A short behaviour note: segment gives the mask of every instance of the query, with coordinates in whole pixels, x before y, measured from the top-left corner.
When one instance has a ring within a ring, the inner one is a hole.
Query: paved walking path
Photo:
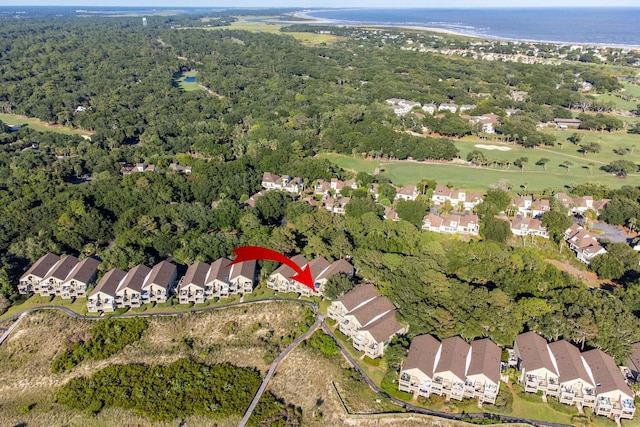
[[[291,343],[288,348],[277,357],[272,364],[259,389],[242,419],[238,427],[245,427],[253,411],[257,405],[260,399],[277,368],[284,358],[302,342],[306,339],[322,325],[324,320],[323,316],[318,315],[317,320],[310,328],[310,329]]]

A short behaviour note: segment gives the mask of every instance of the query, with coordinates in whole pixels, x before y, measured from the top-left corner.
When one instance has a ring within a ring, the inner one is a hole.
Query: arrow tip
[[[293,276],[289,277],[292,279],[308,287],[315,292],[314,281],[310,270],[309,263],[302,270],[302,271]]]

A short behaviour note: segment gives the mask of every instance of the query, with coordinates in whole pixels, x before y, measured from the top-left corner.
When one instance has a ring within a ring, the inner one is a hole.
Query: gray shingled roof
[[[141,292],[143,286],[145,282],[146,277],[150,274],[151,270],[150,268],[144,265],[138,265],[129,271],[126,276],[124,280],[118,288],[118,291],[126,289],[130,289],[134,291]]]
[[[389,312],[377,320],[373,321],[368,325],[360,330],[369,332],[378,343],[387,341],[394,335],[404,329],[404,326],[397,321],[395,311],[389,311]]]
[[[148,279],[144,285],[146,287],[154,284],[166,289],[170,286],[175,278],[175,275],[177,270],[177,266],[165,260],[157,264],[151,269],[151,273]]]
[[[343,305],[346,309],[348,313],[349,312],[356,308],[359,305],[366,301],[377,297],[380,295],[375,288],[374,284],[368,283],[356,287],[338,299]]]
[[[618,391],[625,393],[629,396],[633,396],[632,392],[626,383],[622,374],[612,357],[608,355],[599,349],[595,349],[582,353],[582,354],[592,373],[596,386],[596,394]]]
[[[285,277],[289,278],[295,275],[296,273],[292,268],[285,264],[281,264],[271,275],[280,274]],[[297,255],[290,259],[297,265],[301,268],[308,264],[307,259],[302,255]]]
[[[331,263],[323,257],[318,257],[309,262],[309,266],[313,280],[317,281],[321,273],[329,267],[330,267]]]
[[[120,269],[112,269],[104,275],[90,294],[91,297],[99,292],[102,292],[108,295],[115,296],[116,291],[120,283],[128,273]]]
[[[340,259],[335,261],[321,272],[318,276],[314,276],[316,281],[323,279],[328,279],[336,274],[343,273],[348,275],[352,275],[354,271],[354,267],[347,261],[343,259]]]
[[[76,266],[70,273],[67,280],[76,280],[83,283],[87,283],[96,272],[99,265],[100,261],[92,257],[88,257],[79,262]]]
[[[51,253],[48,253],[39,259],[21,276],[20,280],[26,279],[30,275],[40,278],[44,278],[54,265],[60,260],[59,256]]]
[[[232,261],[225,257],[222,257],[212,263],[207,280],[209,284],[215,280],[217,280],[225,283],[229,283],[229,275],[231,267],[227,267]]]
[[[550,353],[547,346],[547,341],[542,337],[531,331],[517,336],[516,341],[522,362],[522,367],[528,372],[538,369],[545,368],[552,372],[557,373],[554,363],[552,362]]]
[[[558,369],[559,379],[560,383],[563,383],[579,379],[589,384],[594,385],[592,379],[585,369],[579,349],[565,340],[561,340],[548,344],[556,361],[556,365]]]
[[[501,351],[500,347],[487,338],[484,339],[476,340],[471,343],[471,356],[469,365],[467,369],[467,376],[483,374],[496,384],[500,382]]]
[[[180,285],[180,288],[183,288],[191,284],[204,288],[206,284],[207,278],[208,273],[210,269],[210,265],[206,263],[198,261],[189,266],[184,276]]]
[[[464,381],[466,377],[466,359],[470,348],[469,344],[457,336],[454,336],[443,340],[441,344],[441,353],[434,372],[438,373],[451,372],[460,379]]]
[[[428,335],[420,335],[413,338],[408,355],[402,366],[402,370],[414,369],[418,369],[432,379],[435,366],[436,355],[440,347],[440,342],[432,336],[427,334]]]
[[[235,264],[231,268],[229,276],[229,280],[233,281],[237,278],[242,276],[243,277],[249,278],[253,280],[255,276],[256,264],[256,260],[250,260]]]
[[[394,311],[395,307],[386,296],[379,296],[360,307],[348,313],[349,315],[353,315],[357,320],[361,327],[364,328],[371,322],[380,316],[390,311]]]
[[[73,269],[77,265],[79,261],[77,257],[69,255],[60,260],[52,269],[49,273],[45,278],[46,279],[52,277],[58,280],[64,281],[68,277],[70,273]]]

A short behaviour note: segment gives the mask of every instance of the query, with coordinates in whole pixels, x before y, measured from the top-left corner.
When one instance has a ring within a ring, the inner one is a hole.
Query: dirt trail
[[[579,270],[579,269],[568,263],[550,259],[546,259],[546,261],[556,266],[559,270],[564,271],[582,280],[587,286],[592,287],[599,288],[603,284],[610,283],[605,280],[600,280],[596,274],[592,272]]]

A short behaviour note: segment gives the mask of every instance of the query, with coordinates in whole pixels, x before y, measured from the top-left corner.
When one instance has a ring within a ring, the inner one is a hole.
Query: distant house
[[[429,104],[427,104],[423,105],[422,110],[432,115],[436,112],[438,108],[437,107],[435,104],[431,103]]]
[[[470,104],[464,104],[460,106],[459,111],[461,113],[463,112],[472,110],[476,108],[476,105]]]
[[[261,183],[262,187],[268,190],[280,190],[285,191],[291,193],[298,194],[304,189],[303,184],[301,178],[292,178],[287,175],[280,176],[273,174],[269,172],[264,172],[263,177]]]
[[[449,201],[454,208],[461,207],[466,210],[472,209],[483,201],[482,196],[479,192],[469,193],[465,189],[453,190],[441,184],[437,184],[433,194],[432,199],[435,205],[439,206]]]
[[[479,235],[479,220],[478,216],[474,214],[468,215],[459,215],[455,214],[446,216],[440,216],[430,213],[423,218],[422,230],[424,230],[449,234],[462,234]]]
[[[521,236],[527,236],[532,235],[541,237],[545,238],[549,238],[548,230],[544,227],[539,219],[535,218],[517,216],[512,218],[508,218],[508,223],[509,221],[511,231],[514,235]]]
[[[577,119],[576,119],[554,118],[554,124],[555,122],[557,128],[563,129],[572,128],[577,128],[581,125],[582,121],[578,119]]]
[[[606,250],[600,244],[595,237],[591,235],[588,231],[578,224],[574,224],[566,230],[564,234],[564,237],[570,248],[572,250],[576,253],[576,257],[581,261],[589,265],[593,257],[606,253]]]
[[[191,166],[182,166],[176,163],[171,163],[169,166],[170,169],[175,171],[179,173],[189,174],[193,171]]]
[[[438,107],[438,111],[448,111],[455,114],[458,109],[458,105],[457,104],[449,103],[444,103],[446,104],[442,104]]]
[[[401,188],[396,194],[395,200],[403,199],[404,200],[412,201],[416,200],[416,199],[419,194],[415,185],[408,185],[406,186]]]
[[[156,166],[152,164],[147,165],[143,163],[136,163],[135,165],[127,163],[123,163],[121,169],[122,175],[127,175],[132,173],[141,172],[156,172]]]
[[[126,272],[120,269],[112,269],[104,275],[89,295],[87,303],[87,308],[88,312],[96,312],[101,311],[108,312],[112,312],[117,308],[116,299],[116,292],[120,284],[127,274]]]
[[[393,108],[394,112],[397,116],[403,116],[410,112],[414,108],[421,107],[421,103],[412,101],[408,101],[404,99],[391,98],[386,100],[387,104],[388,104]]]

